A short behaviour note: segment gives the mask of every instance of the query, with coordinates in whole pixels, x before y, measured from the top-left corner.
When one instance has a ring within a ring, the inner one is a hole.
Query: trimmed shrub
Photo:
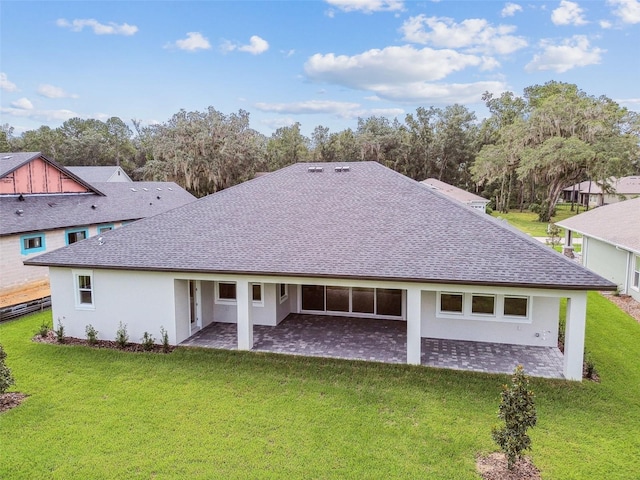
[[[142,344],[141,342],[144,351],[151,351],[154,347],[155,343],[155,339],[152,335],[145,331],[142,338]]]
[[[58,328],[54,330],[58,343],[65,343],[64,332],[64,327],[61,321],[58,318]]]
[[[127,325],[119,321],[119,326],[116,333],[115,341],[117,345],[121,348],[125,348],[128,342],[129,338],[127,331]]]
[[[91,345],[95,345],[97,342],[98,331],[90,324],[86,326],[85,330],[88,344]]]

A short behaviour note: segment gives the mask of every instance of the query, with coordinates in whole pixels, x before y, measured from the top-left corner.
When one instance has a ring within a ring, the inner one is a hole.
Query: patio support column
[[[406,289],[407,315],[407,364],[421,365],[421,290],[416,287],[411,287]]]
[[[587,296],[586,292],[578,292],[567,297],[565,338],[564,347],[564,375],[566,379],[571,380],[581,381],[582,375],[585,332],[586,320],[586,312]]]
[[[238,350],[251,350],[253,347],[253,325],[251,316],[252,310],[252,303],[250,295],[250,283],[246,280],[237,280],[236,285],[237,311],[237,324],[238,346]]]

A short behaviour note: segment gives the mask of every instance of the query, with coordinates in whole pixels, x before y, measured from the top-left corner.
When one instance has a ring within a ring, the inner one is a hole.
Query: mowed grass
[[[241,479],[476,479],[475,455],[496,450],[489,432],[495,422],[501,386],[509,377],[404,366],[238,352],[180,348],[168,355],[131,353],[82,347],[32,343],[31,337],[49,313],[43,313],[0,325],[0,337],[17,381],[14,389],[31,395],[20,407],[0,414],[0,479],[176,478]],[[531,379],[537,396],[538,426],[532,430],[533,458],[545,479],[630,479],[639,477],[637,453],[640,449],[640,325],[599,294],[590,294],[586,343],[603,381],[599,383]]]
[[[538,214],[525,210],[521,212],[518,210],[512,210],[507,214],[496,211],[492,212],[492,216],[504,219],[516,228],[534,237],[548,237],[547,231],[548,222],[538,222]],[[577,210],[571,211],[571,204],[567,203],[562,203],[557,205],[556,210],[556,216],[552,217],[552,223],[561,221],[576,215]],[[580,206],[580,212],[584,212],[584,207]],[[561,229],[561,235],[564,235],[564,229]]]

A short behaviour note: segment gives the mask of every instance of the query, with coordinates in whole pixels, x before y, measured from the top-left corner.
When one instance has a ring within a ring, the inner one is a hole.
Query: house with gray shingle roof
[[[37,298],[48,290],[48,270],[24,265],[23,261],[37,255],[116,228],[133,221],[169,210],[195,200],[193,196],[174,183],[164,182],[91,183],[59,164],[36,152],[0,153],[0,254],[2,274],[0,278],[0,306],[5,307],[13,304],[13,298],[21,298],[19,303]],[[34,297],[25,296],[20,293],[34,289]]]
[[[635,300],[640,302],[640,198],[628,200],[596,208],[557,223],[566,230],[565,245],[571,245],[574,232],[582,235],[582,265],[618,285],[619,292],[632,296]]]
[[[421,182],[422,184],[470,207],[483,212],[486,212],[486,207],[489,202],[489,200],[477,195],[434,178],[429,178]]]
[[[90,183],[115,182],[131,182],[133,181],[120,166],[69,166],[67,169],[81,178]]]
[[[113,339],[120,321],[127,324],[132,339],[165,328],[171,344],[178,344],[215,321],[237,324],[237,348],[252,350],[254,325],[276,326],[291,313],[365,318],[372,322],[391,319],[407,324],[406,363],[421,364],[421,338],[451,339],[557,348],[560,299],[568,300],[564,366],[564,377],[575,380],[581,379],[587,291],[615,289],[615,285],[494,218],[471,209],[377,163],[357,162],[338,164],[296,164],[127,226],[25,261],[28,265],[50,267],[54,319],[60,319],[71,336],[83,337],[86,325],[91,324],[107,339]]]

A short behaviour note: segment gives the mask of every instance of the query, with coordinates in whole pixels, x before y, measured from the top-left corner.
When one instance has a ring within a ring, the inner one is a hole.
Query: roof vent
[[[23,195],[24,194],[20,194],[18,198],[18,201],[25,201],[25,199]]]
[[[17,209],[15,213],[20,216],[22,216],[24,212],[23,209]]]
[[[134,192],[138,191],[134,188],[131,188],[129,189],[133,192]]]
[[[94,204],[90,206],[92,207],[91,208],[95,210],[97,207],[98,206]]]
[[[148,191],[148,188],[144,188],[143,186],[143,189],[145,192]]]
[[[103,237],[99,237],[98,240],[98,244],[100,245],[104,245],[105,243],[105,241]]]
[[[307,168],[309,173],[323,172],[323,167],[319,166],[311,166]]]
[[[339,173],[342,172],[346,172],[350,171],[350,167],[348,166],[336,166],[335,168],[334,166],[334,171]]]
[[[13,156],[10,155],[2,157],[3,160],[11,159],[12,157]]]

